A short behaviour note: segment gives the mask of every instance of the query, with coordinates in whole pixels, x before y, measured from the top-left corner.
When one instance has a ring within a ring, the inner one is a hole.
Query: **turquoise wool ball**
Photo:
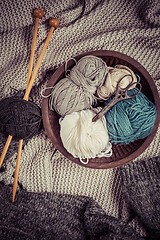
[[[107,123],[107,127],[109,135],[111,142],[115,144],[119,143],[124,144],[128,144],[135,141],[139,139],[143,139],[145,138],[152,132],[156,118],[156,108],[154,104],[150,101],[148,99],[141,91],[138,95],[130,99],[123,100],[119,102],[108,111],[105,115]],[[135,88],[133,89],[128,91],[128,95],[136,94],[137,90],[136,88]],[[106,103],[105,101],[105,105],[112,99],[110,98]]]

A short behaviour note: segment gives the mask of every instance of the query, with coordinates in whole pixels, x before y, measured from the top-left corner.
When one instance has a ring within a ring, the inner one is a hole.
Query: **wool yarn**
[[[132,98],[124,100],[122,100],[115,105],[105,114],[107,125],[108,132],[112,143],[116,144],[118,143],[125,144],[129,144],[130,142],[134,142],[135,140],[142,139],[146,138],[152,131],[156,118],[156,108],[154,104],[141,92],[139,92],[139,94]],[[139,89],[135,88],[128,91],[128,95],[132,96],[130,95],[136,94],[137,90]],[[113,98],[111,98],[104,104],[106,104]]]
[[[53,87],[49,101],[49,106],[50,110],[55,110],[59,115],[64,116],[73,112],[82,110],[87,109],[96,104],[97,100],[95,94],[98,87],[102,85],[105,79],[108,72],[108,68],[105,62],[100,58],[92,55],[88,55],[81,58],[71,70],[69,75],[62,79]]]
[[[26,101],[18,97],[14,96],[12,97],[6,98],[1,100],[0,103],[0,130],[3,134],[7,136],[9,135],[13,136],[16,140],[22,139],[26,139],[30,138],[40,131],[42,127],[42,121],[41,110],[37,105],[30,101]]]
[[[104,116],[96,122],[92,122],[92,119],[96,112],[97,112],[98,108],[97,109],[89,110],[91,109],[86,110],[82,110],[78,112],[74,112],[70,114],[65,116],[64,118],[60,118],[60,135],[63,145],[69,153],[73,155],[75,158],[79,158],[82,163],[87,164],[89,159],[91,158],[100,157],[110,157],[112,154],[112,145],[109,140],[108,132],[106,126],[106,121]]]
[[[132,83],[136,83],[137,82],[137,78],[133,71],[128,67],[123,65],[117,65],[114,67],[108,67],[108,73],[105,81],[103,85],[103,86],[98,87],[97,91],[97,95],[100,99],[105,100],[109,99],[111,96],[112,95],[115,93],[117,84],[120,79],[122,79],[120,83],[120,87],[122,88],[126,88],[132,81]],[[131,89],[135,87],[135,85],[134,84],[128,89]]]

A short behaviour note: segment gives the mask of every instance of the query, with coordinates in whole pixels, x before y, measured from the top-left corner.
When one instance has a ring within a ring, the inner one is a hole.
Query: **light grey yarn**
[[[83,86],[85,90],[89,91],[92,95],[93,94],[96,92],[98,86],[102,85],[108,72],[108,69],[106,64],[102,59],[95,56],[89,55],[82,58],[77,62],[76,66],[71,69],[70,74],[70,78],[75,84],[79,86]]]
[[[64,116],[73,112],[82,110],[90,108],[91,106],[95,104],[97,99],[95,95],[94,95],[98,87],[102,85],[105,80],[108,70],[106,63],[100,58],[94,56],[88,55],[89,56],[82,57],[71,70],[69,75],[59,81],[53,88],[49,101],[49,106],[51,110],[55,110],[59,115]]]

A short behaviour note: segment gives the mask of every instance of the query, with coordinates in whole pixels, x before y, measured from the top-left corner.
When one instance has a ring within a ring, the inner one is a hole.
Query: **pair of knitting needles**
[[[33,36],[31,51],[29,66],[28,73],[26,89],[23,99],[24,100],[28,101],[30,92],[37,74],[38,70],[40,66],[46,50],[53,32],[59,25],[59,23],[58,19],[54,18],[49,21],[50,29],[50,30],[45,42],[39,58],[36,65],[34,70],[32,75],[33,61],[35,50],[37,36],[39,21],[43,16],[44,15],[42,10],[40,9],[35,9],[34,14],[35,20],[35,24]],[[15,173],[14,179],[13,190],[13,195],[12,202],[14,202],[17,187],[19,171],[21,155],[22,151],[23,139],[20,139],[19,142],[17,158]],[[0,158],[0,169],[10,144],[13,137],[14,136],[9,135],[1,155]]]

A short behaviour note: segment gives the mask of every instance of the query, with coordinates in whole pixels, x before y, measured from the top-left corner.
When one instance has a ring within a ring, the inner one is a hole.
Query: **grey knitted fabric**
[[[154,237],[156,239],[160,239],[160,156],[149,160],[145,160],[125,165],[121,168],[122,184],[122,191],[125,198],[129,204],[132,213],[132,217],[137,215],[139,219],[147,231],[150,238]],[[130,218],[131,221],[131,215]]]
[[[11,240],[20,239],[43,239],[50,240],[48,239],[77,240],[112,239],[117,239],[136,240],[141,238],[135,231],[122,221],[110,216],[107,216],[105,212],[98,206],[98,204],[91,199],[85,197],[66,195],[47,193],[40,194],[36,193],[28,193],[22,190],[17,195],[17,201],[13,204],[7,199],[8,195],[13,190],[8,186],[7,188],[1,184],[1,189],[0,206],[1,210],[0,223],[0,235],[1,239]]]
[[[65,195],[53,193],[44,193],[40,194],[36,193],[29,193],[21,189],[17,195],[17,200],[13,205],[8,198],[8,194],[12,191],[12,187],[0,184],[1,189],[0,204],[1,213],[0,220],[0,233],[1,239],[13,240],[16,239],[59,239],[86,240],[93,239],[122,240],[159,239],[160,235],[160,161],[159,163],[160,158],[155,158],[147,161],[142,161],[139,163],[129,164],[125,167],[121,167],[123,193],[127,196],[127,201],[131,203],[130,208],[140,219],[148,233],[146,237],[140,237],[133,228],[129,227],[129,223],[125,222],[120,218],[115,218],[107,215],[97,203],[90,198],[79,196]]]
[[[106,50],[115,50],[128,55],[139,61],[147,70],[155,81],[156,85],[160,93],[160,48],[160,20],[159,18],[160,4],[158,0],[133,0],[129,1],[123,0],[90,0],[60,1],[38,0],[33,1],[29,0],[0,0],[0,12],[1,16],[0,27],[1,46],[0,65],[0,98],[7,97],[12,94],[12,89],[23,90],[26,88],[27,75],[33,34],[34,24],[33,10],[36,8],[42,8],[45,14],[44,18],[40,20],[35,54],[34,65],[35,66],[43,46],[49,30],[48,22],[51,17],[57,17],[60,22],[60,26],[54,32],[35,80],[34,86],[31,92],[34,102],[41,107],[42,99],[40,95],[40,91],[45,88],[47,80],[49,80],[51,74],[56,68],[69,59],[80,53],[88,51],[101,49]],[[50,192],[52,191],[63,194],[83,195],[91,197],[100,204],[106,213],[115,217],[119,217],[128,210],[122,195],[120,169],[112,169],[102,170],[85,168],[77,165],[64,157],[60,152],[56,150],[46,135],[44,131],[41,132],[28,141],[22,152],[19,176],[19,185],[28,191],[37,192]],[[7,156],[3,165],[3,170],[0,174],[0,180],[7,184],[13,184],[17,153],[16,144],[11,146],[10,152]],[[145,159],[157,156],[160,152],[160,127],[154,139],[148,148],[136,160]],[[4,138],[0,138],[0,150],[2,151],[4,144]],[[123,205],[124,212],[119,211]]]

